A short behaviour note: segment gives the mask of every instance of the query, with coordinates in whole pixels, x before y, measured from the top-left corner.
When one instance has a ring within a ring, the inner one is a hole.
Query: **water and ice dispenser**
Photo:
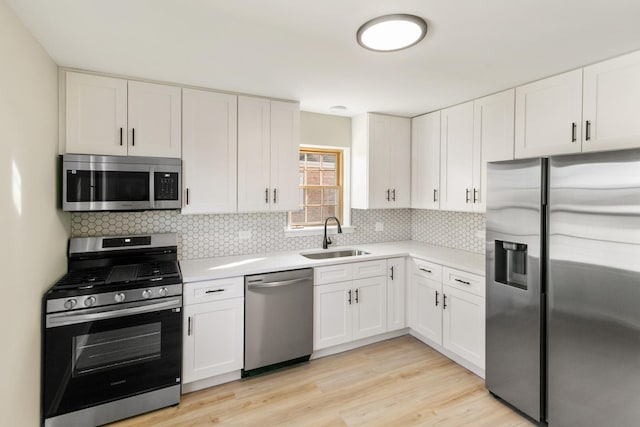
[[[527,244],[497,240],[495,242],[495,281],[526,290],[527,288]]]

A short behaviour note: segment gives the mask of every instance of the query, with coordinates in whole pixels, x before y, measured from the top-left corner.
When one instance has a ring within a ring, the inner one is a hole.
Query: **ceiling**
[[[303,110],[330,114],[329,107],[342,104],[348,108],[346,116],[368,111],[408,116],[418,115],[631,51],[640,49],[640,0],[321,0],[5,0],[40,42],[58,65],[115,74],[271,97],[298,100]],[[374,17],[391,13],[408,13],[424,17],[429,27],[426,39],[409,50],[385,53],[368,51],[357,45],[355,34],[360,25]]]

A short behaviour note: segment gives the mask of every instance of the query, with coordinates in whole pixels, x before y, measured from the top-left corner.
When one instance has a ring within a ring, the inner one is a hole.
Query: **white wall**
[[[300,128],[301,132],[300,144],[311,145],[318,145],[342,147],[351,147],[351,118],[338,116],[327,115],[301,111],[301,124]]]
[[[57,108],[57,66],[7,6],[4,0],[0,0],[0,97],[0,222],[1,226],[0,257],[2,308],[0,316],[0,382],[0,424],[7,426],[35,426],[39,424],[40,408],[40,377],[41,299],[44,291],[54,283],[66,270],[65,252],[69,229],[69,216],[56,210]]]

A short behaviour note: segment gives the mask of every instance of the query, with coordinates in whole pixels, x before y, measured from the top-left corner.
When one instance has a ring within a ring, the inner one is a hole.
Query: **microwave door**
[[[68,211],[128,210],[140,210],[153,208],[150,202],[153,185],[148,165],[127,164],[124,171],[121,165],[110,163],[77,163],[64,165],[63,185],[64,189],[63,210]]]

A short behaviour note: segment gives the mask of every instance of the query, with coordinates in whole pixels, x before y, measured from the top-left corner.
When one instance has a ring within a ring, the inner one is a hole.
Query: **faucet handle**
[[[332,244],[332,241],[330,237],[328,235],[326,240],[327,246],[328,246]]]

